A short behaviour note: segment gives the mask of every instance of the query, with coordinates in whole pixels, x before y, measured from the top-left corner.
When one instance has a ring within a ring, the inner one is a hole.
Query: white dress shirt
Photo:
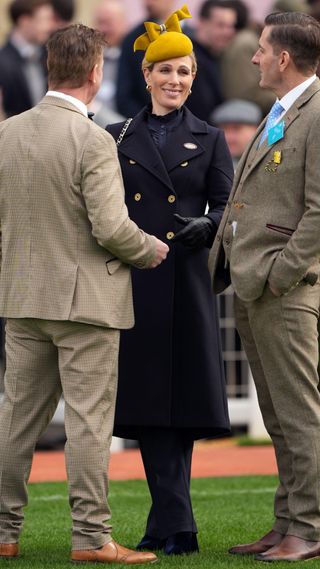
[[[279,100],[278,98],[277,101],[281,104],[284,109],[284,111],[278,120],[281,120],[282,116],[286,113],[293,104],[303,93],[314,81],[317,77],[315,74],[291,90]]]
[[[70,95],[68,95],[59,91],[52,90],[48,90],[50,91],[47,91],[46,96],[48,96],[60,98],[65,100],[71,103],[87,117],[88,115],[87,111],[87,107],[83,102],[76,98]]]

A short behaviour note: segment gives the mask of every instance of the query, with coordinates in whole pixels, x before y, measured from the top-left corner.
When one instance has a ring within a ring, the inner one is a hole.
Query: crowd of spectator
[[[250,10],[244,0],[204,0],[200,5],[194,23],[185,25],[184,31],[191,36],[198,64],[197,77],[187,104],[192,112],[200,118],[212,122],[215,108],[227,101],[235,99],[248,101],[258,106],[262,117],[268,112],[274,100],[274,94],[259,88],[259,69],[250,62],[257,48],[260,31],[259,24],[251,20]],[[0,50],[1,119],[20,113],[36,104],[46,92],[46,61],[45,44],[53,31],[72,22],[75,16],[75,0],[12,0],[8,8],[12,26],[9,36]],[[104,33],[108,43],[105,53],[104,77],[101,88],[92,106],[96,122],[102,126],[136,114],[149,99],[141,71],[142,52],[133,53],[133,40],[144,31],[143,21],[130,30],[123,0],[101,0],[93,10],[92,25]],[[144,20],[163,22],[176,7],[175,0],[141,0],[145,13]],[[288,11],[295,10],[309,12],[320,19],[320,0],[275,0],[272,11]]]

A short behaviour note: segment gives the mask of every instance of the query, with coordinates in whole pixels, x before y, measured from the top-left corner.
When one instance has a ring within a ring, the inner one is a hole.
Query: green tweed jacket
[[[271,145],[265,141],[259,148],[258,143],[265,124],[264,119],[238,165],[233,188],[209,257],[209,263],[215,292],[220,292],[229,284],[228,271],[236,293],[242,300],[251,301],[261,297],[267,280],[284,295],[305,279],[313,285],[319,275],[320,243],[320,82],[317,78],[296,101],[284,116],[285,129],[283,138]]]

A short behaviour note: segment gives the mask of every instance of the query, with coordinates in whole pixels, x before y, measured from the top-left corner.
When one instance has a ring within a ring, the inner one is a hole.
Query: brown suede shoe
[[[17,543],[3,544],[0,543],[0,558],[6,558],[8,559],[16,557],[19,555],[19,547]]]
[[[153,563],[158,560],[155,554],[147,552],[139,552],[125,548],[114,541],[111,541],[99,549],[87,550],[73,550],[71,554],[71,560],[74,562],[92,562],[107,563],[138,564]]]
[[[261,553],[255,556],[255,559],[268,562],[277,561],[299,561],[320,558],[320,542],[307,540],[291,535],[286,535],[280,544],[273,547],[265,553]]]
[[[249,544],[238,545],[234,546],[229,549],[229,553],[234,554],[242,555],[253,554],[257,554],[262,553],[267,551],[274,546],[279,544],[283,540],[284,536],[278,532],[272,530],[257,541]]]

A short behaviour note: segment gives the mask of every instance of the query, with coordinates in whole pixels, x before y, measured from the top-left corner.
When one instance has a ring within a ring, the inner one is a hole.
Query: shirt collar
[[[70,95],[65,94],[59,91],[58,91],[51,90],[47,91],[46,96],[57,97],[69,102],[75,106],[79,111],[87,117],[87,107],[83,102],[76,98]]]
[[[301,83],[290,91],[283,97],[278,101],[287,113],[289,109],[293,104],[313,82],[316,78],[316,75],[314,75]]]

